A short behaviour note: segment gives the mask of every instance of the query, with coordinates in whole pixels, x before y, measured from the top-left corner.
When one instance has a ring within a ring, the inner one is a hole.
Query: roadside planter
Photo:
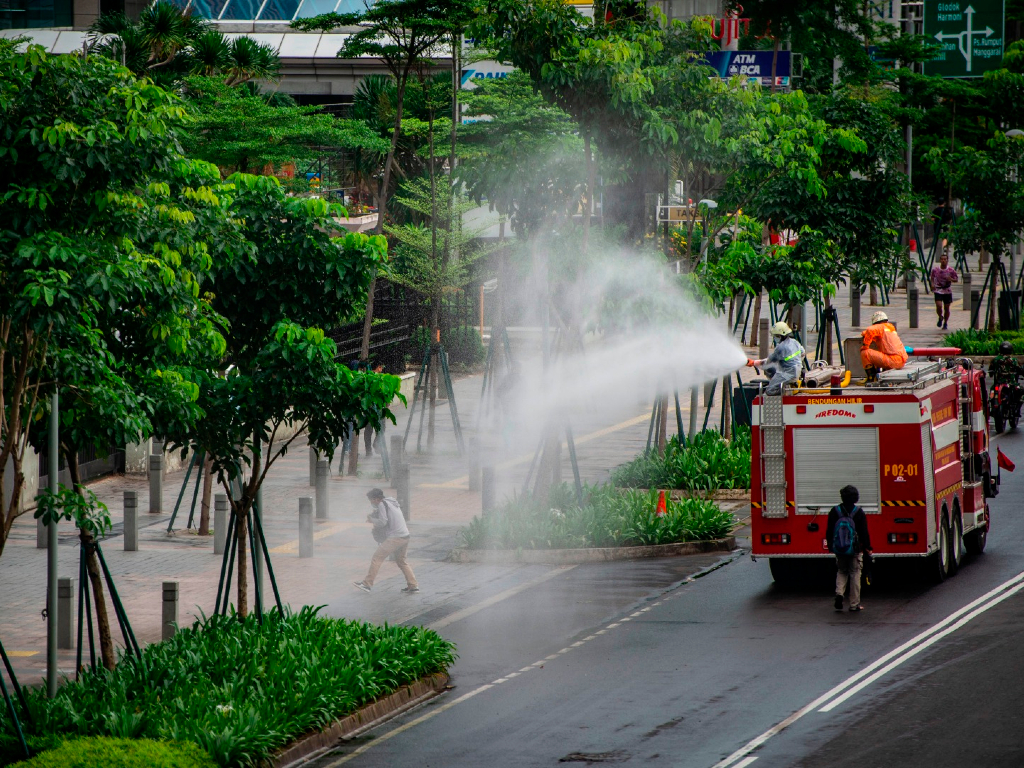
[[[611,480],[614,485],[624,488],[655,488],[685,492],[692,496],[727,499],[742,498],[750,483],[750,428],[738,427],[732,440],[726,440],[717,431],[707,430],[699,433],[684,444],[675,436],[668,441],[663,457],[653,453],[642,454],[615,469]],[[725,491],[740,492],[736,495],[717,496]]]

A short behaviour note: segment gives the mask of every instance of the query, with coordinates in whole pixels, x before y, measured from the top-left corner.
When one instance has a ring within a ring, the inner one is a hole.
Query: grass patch
[[[698,499],[668,500],[666,515],[656,516],[657,491],[623,491],[609,485],[586,488],[583,505],[578,504],[573,486],[562,484],[553,488],[546,504],[529,497],[516,497],[483,517],[476,517],[460,531],[462,546],[471,549],[550,549],[633,546],[717,539],[729,534],[734,523],[733,516],[708,500]]]
[[[16,763],[14,768],[216,768],[216,765],[206,753],[194,744],[156,741],[147,739],[117,739],[101,737],[93,737],[67,740],[58,744],[52,749],[23,762]]]
[[[1004,341],[1009,341],[1013,347],[1013,355],[1024,355],[1024,331],[1000,331],[990,332],[982,330],[968,329],[955,331],[945,336],[943,342],[944,346],[959,347],[964,355],[994,356],[998,354],[998,345]]]
[[[664,458],[653,452],[638,456],[612,472],[612,484],[626,488],[677,489],[696,491],[707,491],[748,488],[750,484],[751,434],[749,427],[736,427],[732,441],[727,441],[715,430],[705,430],[697,434],[685,445],[680,443],[678,436],[673,436],[667,443]]]
[[[363,622],[319,617],[317,609],[307,607],[283,616],[272,610],[259,625],[252,614],[243,621],[233,616],[211,616],[179,631],[172,639],[145,647],[141,665],[132,657],[123,657],[114,671],[90,670],[77,682],[67,681],[51,701],[40,688],[28,692],[34,735],[99,736],[191,742],[199,746],[220,766],[255,766],[286,744],[424,676],[446,670],[456,659],[454,646],[434,632],[419,627],[379,626]],[[14,733],[3,711],[0,733]]]

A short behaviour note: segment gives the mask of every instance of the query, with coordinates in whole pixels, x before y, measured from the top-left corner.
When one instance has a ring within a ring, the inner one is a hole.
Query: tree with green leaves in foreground
[[[210,161],[232,172],[259,172],[267,165],[280,166],[286,163],[314,158],[321,147],[329,147],[378,152],[386,151],[387,143],[360,121],[339,119],[319,112],[316,106],[280,106],[251,83],[232,87],[215,78],[193,77],[186,80],[184,94],[192,116],[181,138],[187,155]]]
[[[224,321],[226,350],[218,365],[197,375],[197,404],[204,416],[192,425],[183,423],[166,434],[172,444],[208,454],[221,485],[229,494],[237,539],[237,611],[243,617],[250,608],[246,570],[249,541],[248,516],[269,470],[301,435],[320,454],[331,458],[349,423],[380,428],[382,418],[394,419],[388,407],[400,391],[398,377],[353,371],[335,359],[336,347],[321,329],[351,320],[359,314],[368,286],[388,253],[385,237],[344,232],[334,221],[346,211],[319,198],[288,198],[275,177],[234,174],[227,180],[232,189],[230,209],[248,246],[242,259],[213,261],[210,306]]]
[[[1,554],[23,498],[25,452],[30,444],[43,447],[51,394],[58,391],[62,402],[60,446],[72,483],[55,498],[45,491],[39,498],[39,516],[74,520],[78,526],[97,612],[103,664],[113,667],[114,654],[94,541],[105,531],[106,510],[82,487],[76,458],[80,449],[142,441],[176,423],[191,423],[198,415],[194,367],[225,346],[202,292],[214,255],[226,263],[245,252],[225,202],[215,191],[220,176],[215,167],[180,157],[173,129],[185,115],[179,99],[103,57],[49,56],[37,45],[18,55],[12,45],[0,45],[0,221],[0,434],[0,466],[12,468],[13,484],[0,477],[2,505]]]

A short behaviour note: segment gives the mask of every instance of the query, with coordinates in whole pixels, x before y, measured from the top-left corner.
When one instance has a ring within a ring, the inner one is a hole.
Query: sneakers
[[[835,610],[839,611],[843,611],[844,596],[837,594],[834,600],[834,604]]]
[[[400,591],[406,593],[416,593],[420,592],[420,588],[417,586],[408,586]]]
[[[855,607],[850,607],[849,610],[851,612],[858,612],[864,610],[863,606],[862,605],[858,605]]]
[[[939,318],[937,322],[937,327],[941,328],[943,324],[943,322],[941,318]]]
[[[371,586],[367,585],[362,581],[353,582],[354,586],[359,589],[367,593],[371,592]]]
[[[948,324],[944,322],[942,326],[943,331],[944,330],[948,330]]]

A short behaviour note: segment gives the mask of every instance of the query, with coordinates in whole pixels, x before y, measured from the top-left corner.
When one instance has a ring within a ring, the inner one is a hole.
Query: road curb
[[[735,536],[729,536],[725,538],[707,541],[685,542],[659,545],[598,548],[534,550],[477,550],[460,548],[452,550],[448,558],[448,562],[467,563],[509,564],[513,563],[566,565],[675,556],[734,550],[736,546]]]
[[[335,746],[339,740],[351,738],[391,719],[444,691],[450,679],[446,673],[437,673],[420,679],[409,685],[400,688],[392,694],[363,707],[350,715],[335,721],[323,730],[300,738],[278,752],[273,759],[275,768],[289,768],[303,764],[312,757]]]

